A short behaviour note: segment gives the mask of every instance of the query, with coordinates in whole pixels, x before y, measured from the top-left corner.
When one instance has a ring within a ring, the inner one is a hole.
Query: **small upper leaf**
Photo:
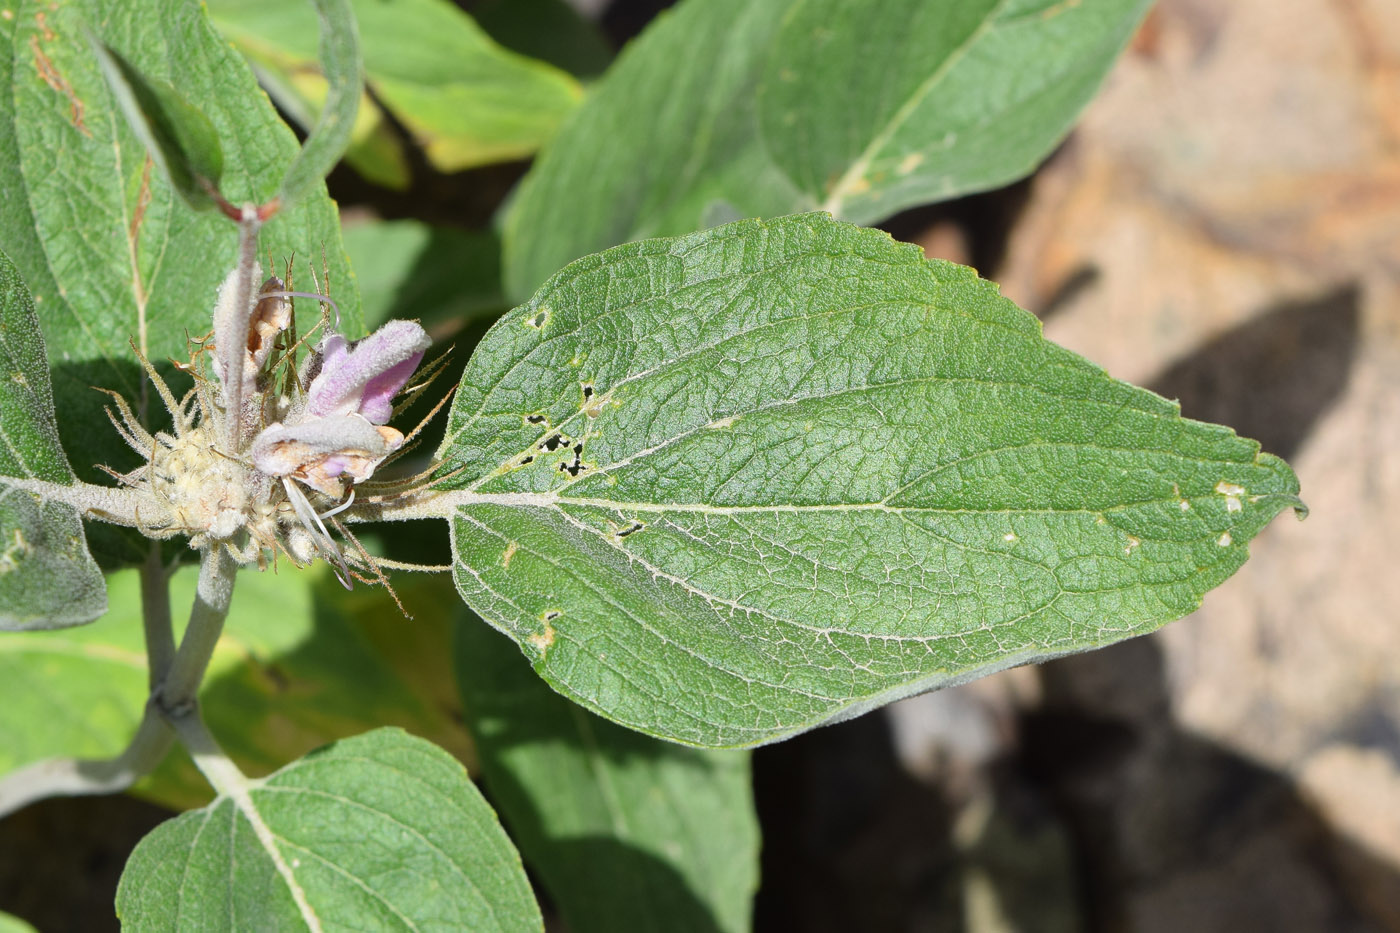
[[[148,154],[162,170],[174,188],[193,208],[205,209],[216,205],[214,197],[223,168],[222,150],[215,129],[203,113],[166,82],[143,74],[117,52],[90,35],[92,48],[115,99],[132,129],[145,146]]]
[[[279,197],[284,205],[294,203],[315,189],[340,159],[351,139],[364,85],[364,79],[356,20],[348,0],[311,0],[320,21],[319,65],[328,86],[315,123],[298,154],[289,166],[283,179]]]
[[[541,930],[543,924],[518,856],[493,813],[458,762],[432,744],[394,729],[381,729],[316,751],[252,786],[243,805],[227,797],[166,822],[141,841],[126,865],[117,894],[117,910],[125,930],[370,929],[509,931]]]
[[[628,240],[684,233],[743,217],[779,215],[818,207],[855,222],[873,222],[906,207],[1000,185],[1030,171],[1062,138],[1141,18],[1150,0],[689,0],[656,21],[632,44],[550,146],[522,184],[506,225],[504,247],[507,292],[520,300],[569,260]]]
[[[16,488],[11,479],[37,479],[71,486],[74,477],[58,442],[45,347],[29,293],[9,258],[0,251],[0,629],[55,628],[92,621],[106,609],[106,593],[102,576],[88,550],[80,518],[74,507],[43,499],[38,493]]]
[[[733,747],[770,741],[917,692],[1140,634],[1187,613],[1247,559],[1247,542],[1282,509],[1298,506],[1296,479],[1287,465],[1227,428],[1183,419],[1176,404],[1106,376],[1098,367],[1042,338],[1038,322],[967,268],[924,258],[918,248],[816,214],[728,225],[690,236],[637,242],[577,261],[487,332],[462,376],[442,449],[447,491],[433,507],[451,516],[458,587],[471,608],[516,641],[551,685],[596,711],[641,731],[696,744]]]

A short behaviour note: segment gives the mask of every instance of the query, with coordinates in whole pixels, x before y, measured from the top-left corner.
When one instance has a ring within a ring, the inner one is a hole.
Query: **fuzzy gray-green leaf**
[[[343,154],[350,141],[364,85],[364,79],[356,20],[348,0],[311,0],[320,21],[319,65],[328,85],[327,94],[315,123],[300,151],[287,170],[279,195],[284,204],[291,204],[315,190]]]
[[[741,746],[772,741],[916,692],[1142,634],[1187,613],[1246,560],[1248,541],[1283,509],[1300,506],[1289,466],[1225,427],[1182,419],[1175,403],[1111,378],[1095,365],[1042,339],[1038,322],[965,267],[933,260],[883,234],[813,214],[728,225],[686,237],[638,242],[579,260],[498,322],[478,346],[457,391],[446,442],[443,514],[451,513],[458,588],[470,607],[516,641],[554,687],[608,717],[645,732],[700,745]]]
[[[77,509],[13,486],[11,479],[34,479],[70,485],[74,476],[59,445],[44,343],[28,290],[8,257],[0,251],[0,630],[55,628],[92,621],[106,610],[106,592],[102,575],[89,553]]]
[[[149,155],[159,165],[174,188],[193,208],[202,209],[213,207],[223,162],[222,153],[216,131],[206,117],[169,84],[143,74],[118,53],[90,35],[92,48],[115,99],[133,131],[144,144]]]

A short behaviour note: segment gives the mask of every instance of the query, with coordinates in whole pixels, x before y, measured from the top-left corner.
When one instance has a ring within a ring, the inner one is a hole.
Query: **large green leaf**
[[[542,921],[515,849],[459,763],[432,744],[394,729],[381,729],[310,754],[250,788],[243,803],[223,796],[205,809],[184,814],[160,826],[139,844],[125,868],[117,894],[117,911],[126,930],[323,930],[375,929],[506,931],[542,930]]]
[[[531,155],[555,130],[563,118],[576,107],[582,93],[574,79],[550,65],[512,53],[496,44],[472,19],[445,0],[354,0],[352,5],[360,24],[367,81],[378,99],[421,141],[432,164],[446,172]],[[209,5],[220,27],[264,70],[284,76],[276,83],[286,85],[294,74],[315,64],[308,11],[285,0],[217,0]]]
[[[8,257],[0,251],[0,629],[55,628],[92,621],[107,608],[103,576],[89,553],[77,509],[17,488],[9,481],[16,478],[71,484],[74,478],[58,440],[44,343],[28,290]]]
[[[844,219],[870,223],[908,206],[1000,185],[1030,171],[1063,136],[1137,23],[1151,0],[690,0],[653,24],[625,53],[531,171],[510,216],[504,241],[508,292],[520,299],[571,259],[641,237],[683,233],[746,216],[771,216],[820,207]]]
[[[454,600],[449,582],[421,577],[398,582],[401,597],[415,619],[404,620],[383,591],[362,586],[347,594],[325,571],[300,572],[284,567],[281,574],[242,572],[226,626],[201,693],[204,716],[221,743],[245,772],[264,775],[318,746],[381,725],[400,725],[443,745],[462,758],[470,756],[470,741],[460,725],[447,644]],[[108,757],[119,753],[136,729],[148,693],[137,572],[122,571],[109,576],[111,610],[94,625],[57,632],[13,633],[0,638],[0,774],[48,756]],[[138,785],[136,793],[178,809],[208,802],[208,785],[183,755],[171,757],[154,776]],[[178,572],[171,584],[172,605],[179,609],[192,605],[197,571],[190,566]]]
[[[1287,465],[1227,428],[1182,419],[1176,404],[1108,377],[1098,367],[1042,339],[1038,322],[967,268],[931,259],[881,233],[810,214],[768,222],[744,221],[686,237],[636,242],[573,263],[487,333],[462,376],[441,455],[452,474],[431,510],[451,517],[458,587],[469,606],[517,642],[548,682],[593,710],[641,731],[700,745],[739,746],[771,741],[906,695],[1146,632],[1189,611],[1247,559],[1247,542],[1280,511],[1298,504],[1296,479]]]
[[[97,479],[94,462],[126,470],[136,464],[103,415],[104,400],[93,385],[121,391],[155,424],[164,417],[152,394],[143,388],[131,341],[166,370],[165,358],[188,358],[186,336],[207,334],[217,286],[235,263],[236,228],[222,215],[193,212],[177,198],[117,109],[83,31],[85,26],[145,74],[175,88],[215,126],[223,149],[222,191],[234,204],[273,198],[298,147],[240,58],[212,28],[196,0],[152,0],[138,4],[83,0],[56,6],[37,0],[10,5],[14,15],[0,22],[0,110],[0,239],[31,289],[50,355],[61,438],[78,475]],[[336,208],[321,187],[264,227],[259,254],[279,264],[293,254],[314,258],[318,274],[323,247],[332,287],[350,332],[359,331],[358,301],[340,242]],[[308,327],[318,312],[308,304],[303,324]],[[297,284],[311,284],[304,265]]]
[[[759,836],[752,803],[748,757],[744,752],[697,750],[658,741],[609,723],[548,690],[509,641],[472,617],[459,626],[455,652],[468,723],[473,731],[484,782],[526,860],[539,875],[573,933],[720,931],[735,933],[749,929],[752,896],[757,886]]]
[[[45,757],[65,755],[98,758],[118,755],[137,729],[148,690],[139,611],[138,581],[134,571],[124,571],[110,577],[111,612],[92,625],[62,631],[13,633],[0,638],[0,774]]]

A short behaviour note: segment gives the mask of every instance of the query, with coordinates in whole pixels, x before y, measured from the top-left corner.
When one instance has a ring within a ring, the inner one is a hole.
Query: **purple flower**
[[[394,319],[361,341],[350,343],[337,333],[328,337],[320,344],[321,367],[309,386],[304,417],[311,418],[358,413],[373,424],[385,424],[392,416],[392,400],[408,382],[431,342],[423,328],[415,322]]]
[[[311,381],[304,400],[289,412],[285,423],[271,423],[254,439],[251,452],[254,465],[267,476],[291,478],[334,498],[343,494],[345,476],[353,485],[369,478],[381,462],[404,444],[402,433],[384,425],[393,414],[393,401],[412,376],[431,341],[421,326],[414,322],[395,320],[387,323],[368,337],[352,343],[335,333],[322,340],[308,371]]]

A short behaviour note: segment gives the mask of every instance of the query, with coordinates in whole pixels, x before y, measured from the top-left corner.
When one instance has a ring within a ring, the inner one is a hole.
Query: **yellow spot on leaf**
[[[1125,554],[1130,555],[1134,550],[1140,546],[1141,542],[1137,537],[1129,535],[1127,538],[1127,543],[1124,549]]]
[[[924,155],[919,152],[913,152],[905,156],[899,163],[896,170],[898,175],[903,176],[907,175],[914,171],[924,160]]]
[[[30,554],[31,548],[19,529],[15,529],[13,533],[13,542],[0,552],[0,574],[8,573],[18,569],[21,560]]]
[[[1243,507],[1239,497],[1247,491],[1242,487],[1222,480],[1215,487],[1216,492],[1226,497],[1226,504],[1227,512],[1239,512]]]
[[[543,631],[534,635],[528,636],[527,640],[543,655],[552,645],[555,639],[555,630],[552,625],[546,624]]]
[[[1229,531],[1222,533],[1217,542],[1218,546],[1223,547],[1229,546],[1232,542],[1232,538]]]
[[[502,557],[501,562],[503,569],[508,569],[510,562],[519,547],[517,541],[510,541],[504,551]]]

